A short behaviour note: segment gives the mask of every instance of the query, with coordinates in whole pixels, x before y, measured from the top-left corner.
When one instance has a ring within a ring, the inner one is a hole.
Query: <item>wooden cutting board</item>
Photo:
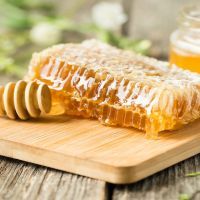
[[[1,155],[50,167],[110,182],[120,184],[131,183],[139,180],[200,152],[200,123],[197,121],[185,127],[182,130],[162,133],[160,139],[156,140],[146,140],[145,134],[135,129],[108,127],[101,125],[98,121],[65,117],[57,118],[42,118],[38,120],[34,120],[25,122],[0,119],[0,153]]]

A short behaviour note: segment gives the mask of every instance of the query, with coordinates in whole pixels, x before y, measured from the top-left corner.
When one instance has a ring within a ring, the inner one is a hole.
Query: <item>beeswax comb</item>
[[[51,106],[51,94],[50,90],[46,84],[39,84],[35,82],[28,82],[21,80],[16,83],[12,82],[7,83],[5,86],[0,86],[0,116],[6,116],[11,119],[16,119],[18,118],[22,120],[26,120],[30,118],[37,118],[39,117],[41,113],[46,113],[50,112]]]

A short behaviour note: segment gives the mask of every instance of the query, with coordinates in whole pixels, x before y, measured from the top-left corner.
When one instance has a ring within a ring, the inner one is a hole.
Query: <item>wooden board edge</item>
[[[58,153],[44,149],[10,141],[8,140],[0,139],[0,155],[11,158],[47,167],[60,170],[67,172],[85,176],[88,177],[101,180],[112,183],[117,184],[124,184],[129,182],[129,175],[128,171],[131,169],[128,167],[116,167],[97,162],[91,160],[87,160],[83,159],[73,156]],[[58,163],[60,164],[58,168]]]
[[[182,161],[196,155],[200,153],[200,136],[199,138],[195,138],[189,142],[181,145],[175,149],[170,149],[172,150],[167,151],[161,155],[159,155],[153,158],[137,164],[136,166],[132,166],[130,169],[129,173],[130,183],[136,182],[154,174]],[[128,182],[124,183],[128,185]]]
[[[138,164],[134,166],[113,166],[98,162],[87,159],[87,160],[76,157],[58,153],[44,149],[10,141],[8,140],[0,139],[0,155],[44,166],[64,171],[97,179],[116,184],[128,184],[136,182],[153,174],[171,166],[181,161],[197,154],[200,152],[200,138],[191,141],[189,143],[181,145],[174,150],[174,149],[168,151],[163,154]],[[57,163],[61,163],[58,168]],[[66,163],[63,161],[66,160]]]

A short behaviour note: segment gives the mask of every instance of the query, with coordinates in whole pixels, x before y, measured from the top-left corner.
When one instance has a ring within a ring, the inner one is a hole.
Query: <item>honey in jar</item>
[[[178,66],[182,68],[187,69],[191,71],[200,73],[200,7],[196,6],[192,5],[194,6],[188,6],[182,9],[179,16],[179,28],[175,31],[172,34],[170,40],[170,63]]]

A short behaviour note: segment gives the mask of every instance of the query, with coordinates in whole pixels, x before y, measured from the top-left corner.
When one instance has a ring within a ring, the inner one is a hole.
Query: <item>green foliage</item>
[[[120,35],[116,35],[111,32],[106,32],[104,31],[102,35],[100,37],[101,40],[105,42],[109,43],[120,48],[133,51],[137,53],[144,54],[146,54],[148,51],[151,45],[150,41],[146,40],[132,40],[126,37],[124,37]]]
[[[7,74],[14,75],[19,77],[23,76],[24,72],[25,74],[25,69],[15,64],[13,59],[8,57],[5,57],[1,56],[0,59],[0,72],[6,73]]]
[[[179,200],[190,200],[190,198],[188,194],[182,194],[179,196]]]
[[[62,31],[62,33],[77,32],[79,35],[95,37],[105,42],[113,45],[120,48],[134,51],[138,53],[144,54],[148,53],[151,43],[147,40],[138,40],[130,39],[119,34],[101,29],[95,25],[91,23],[85,24],[77,24],[72,18],[86,1],[87,0],[80,0],[67,12],[65,16],[60,16],[55,6],[55,2],[50,3],[50,2],[38,0],[0,0],[0,11],[1,15],[0,20],[0,35],[1,33],[0,42],[0,73],[8,73],[20,77],[25,73],[31,54],[35,51],[37,51],[47,46],[40,46],[33,42],[30,38],[30,34],[32,29],[41,23],[47,23],[52,25],[56,27],[58,31]],[[64,36],[57,42],[65,42]]]
[[[193,172],[185,175],[188,177],[195,177],[200,175],[200,172]]]

